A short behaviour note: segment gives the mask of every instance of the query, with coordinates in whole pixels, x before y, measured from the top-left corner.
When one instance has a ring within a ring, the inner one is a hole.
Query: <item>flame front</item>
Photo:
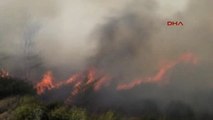
[[[49,90],[55,88],[56,86],[53,81],[53,77],[52,72],[48,71],[47,74],[46,72],[41,81],[42,82],[40,82],[36,85],[36,89],[38,94],[43,94],[41,93],[45,92],[45,90]]]
[[[86,87],[84,86],[93,85],[94,92],[95,91],[97,91],[101,89],[110,79],[105,75],[101,73],[97,73],[97,70],[94,68],[90,68],[92,69],[89,69],[85,72],[81,72],[73,74],[69,79],[58,82],[54,82],[53,80],[53,76],[51,72],[47,72],[43,77],[43,78],[36,86],[37,94],[41,94],[45,92],[47,90],[49,90],[62,87],[64,85],[70,85],[74,88],[73,89],[71,92],[72,95],[75,95],[79,93],[79,91],[83,90]],[[100,77],[101,76],[103,77]]]
[[[132,81],[129,83],[122,83],[117,86],[117,90],[125,90],[130,89],[143,83],[158,83],[162,81],[167,75],[168,71],[174,67],[178,64],[183,62],[186,63],[197,64],[198,61],[196,57],[191,53],[184,53],[184,54],[180,56],[177,60],[173,61],[171,61],[161,66],[157,73],[151,76],[150,76],[143,78]]]
[[[76,73],[70,76],[69,79],[54,83],[53,78],[52,72],[48,72],[44,75],[42,80],[36,85],[37,93],[40,94],[44,93],[47,90],[56,89],[54,88],[59,88],[65,85],[69,85],[72,87],[71,96],[75,96],[79,94],[80,92],[84,92],[90,85],[92,87],[94,91],[98,91],[105,87],[109,85],[112,79],[112,77],[106,74],[102,71],[98,70],[94,68],[91,68],[83,72]],[[116,89],[119,90],[127,90],[135,87],[144,83],[161,83],[163,79],[164,80],[166,79],[168,72],[178,64],[180,63],[184,63],[197,64],[198,61],[196,57],[191,53],[185,53],[173,61],[169,61],[164,64],[161,65],[156,73],[149,76],[141,77],[132,81],[128,83],[120,83],[116,85]]]

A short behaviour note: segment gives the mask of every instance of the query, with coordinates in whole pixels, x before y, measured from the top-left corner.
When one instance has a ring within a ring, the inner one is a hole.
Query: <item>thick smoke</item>
[[[198,57],[198,65],[179,64],[169,71],[169,83],[165,85],[147,84],[142,84],[131,90],[118,92],[114,90],[114,86],[105,89],[94,96],[90,97],[93,104],[111,106],[115,105],[121,106],[128,103],[128,107],[135,102],[134,106],[143,99],[151,99],[161,103],[167,103],[173,100],[180,100],[203,109],[213,110],[209,106],[213,106],[211,93],[213,86],[213,77],[212,73],[213,69],[213,58],[211,54],[213,47],[212,35],[213,31],[213,17],[210,13],[213,9],[211,0],[190,0],[185,9],[169,16],[165,16],[159,13],[160,8],[156,1],[148,0],[144,0],[133,2],[128,0],[116,2],[117,4],[111,1],[102,3],[98,1],[70,1],[62,0],[62,2],[50,1],[19,1],[12,0],[1,3],[0,24],[0,65],[6,68],[10,71],[18,76],[22,76],[25,72],[32,68],[36,68],[35,72],[42,72],[50,68],[60,78],[65,78],[73,71],[85,69],[92,66],[102,70],[113,77],[112,84],[123,82],[129,82],[139,77],[149,75],[157,71],[161,61],[174,60],[183,53],[188,52],[192,53]],[[182,21],[185,26],[168,27],[165,22],[170,21]],[[82,8],[75,7],[76,5]],[[35,76],[40,77],[36,74]]]
[[[1,36],[0,43],[0,52],[1,68],[4,68],[8,70],[14,75],[14,74],[19,77],[26,73],[26,68],[31,70],[31,66],[39,70],[34,71],[43,73],[45,70],[50,69],[54,71],[59,74],[59,77],[70,74],[70,72],[78,70],[83,70],[87,64],[87,58],[94,54],[94,50],[93,49],[96,45],[96,43],[92,42],[91,34],[96,25],[101,23],[110,12],[111,10],[115,11],[119,11],[121,9],[127,4],[129,0],[121,1],[120,0],[121,4],[114,4],[114,1],[102,2],[104,3],[95,0],[91,1],[67,0],[63,0],[59,1],[55,0],[47,1],[23,0],[25,1],[11,0],[5,2],[1,1],[0,3],[1,7],[0,20],[1,29],[0,32]],[[34,60],[25,60],[29,58]],[[26,65],[26,61],[29,62],[28,65]],[[32,56],[36,56],[37,60]],[[38,66],[43,67],[38,69]],[[31,56],[28,58],[26,56]],[[34,79],[36,78],[30,77]]]
[[[200,66],[203,66],[203,64],[210,64],[212,57],[208,54],[212,51],[211,42],[212,35],[210,34],[212,30],[211,25],[211,17],[206,16],[210,8],[208,6],[204,9],[204,5],[209,3],[209,1],[204,1],[200,2],[194,1],[189,2],[187,8],[184,12],[180,12],[171,16],[167,18],[162,17],[157,14],[157,4],[152,1],[147,2],[135,2],[129,6],[116,16],[108,19],[106,23],[96,30],[95,34],[97,38],[98,48],[97,46],[95,57],[92,58],[92,64],[101,69],[103,69],[112,74],[119,77],[119,76],[123,77],[124,76],[128,78],[135,77],[155,71],[159,61],[161,60],[178,58],[177,57],[181,54],[185,52],[191,52],[197,56],[200,62]],[[167,20],[182,21],[185,25],[182,27],[170,27],[166,26]],[[194,13],[194,9],[200,11]],[[194,78],[196,78],[200,75],[196,74]],[[212,70],[208,70],[209,72]],[[195,9],[200,8],[202,9]],[[207,68],[210,69],[211,67]],[[202,72],[199,73],[203,74]]]
[[[39,53],[40,52],[36,47],[37,41],[34,39],[37,37],[42,25],[47,21],[54,18],[58,12],[57,5],[56,1],[49,0],[44,2],[43,1],[25,0],[21,1],[13,0],[8,1],[1,1],[0,4],[1,7],[0,18],[0,67],[6,69],[12,73],[12,75],[23,78],[28,78],[29,74],[28,71],[34,71],[34,75],[31,76],[35,77],[39,74],[35,73],[42,69],[41,68],[42,59]],[[37,69],[35,72],[35,68]]]
[[[153,53],[152,49],[152,45],[153,33],[159,32],[159,26],[155,22],[160,20],[156,16],[155,9],[154,11],[155,4],[154,6],[151,1],[145,4],[142,2],[135,3],[128,7],[121,13],[117,16],[110,19],[108,23],[104,24],[102,27],[97,30],[98,44],[97,52],[92,62],[97,68],[105,70],[116,77],[121,77],[119,78],[124,80],[127,78],[132,79],[137,76],[142,74],[148,72],[149,68],[156,62],[156,58]],[[135,9],[132,9],[134,5]],[[125,76],[126,78],[121,78]],[[141,8],[139,7],[144,6]]]
[[[104,102],[106,104],[115,102],[115,104],[122,103],[132,103],[129,101],[135,101],[143,99],[152,99],[166,103],[173,100],[180,100],[195,106],[200,106],[200,108],[212,111],[212,109],[208,106],[213,104],[211,95],[209,93],[212,89],[213,82],[211,80],[213,77],[211,73],[213,69],[212,62],[212,56],[209,54],[213,51],[212,46],[212,15],[208,14],[212,9],[211,5],[212,1],[208,0],[201,1],[195,0],[191,0],[188,4],[187,8],[183,12],[179,12],[167,18],[163,17],[155,13],[157,12],[156,5],[153,1],[145,2],[137,2],[128,6],[125,10],[118,15],[109,19],[104,25],[97,30],[96,35],[98,35],[98,45],[96,56],[92,58],[92,63],[98,68],[103,69],[108,73],[115,77],[114,81],[120,82],[131,81],[135,78],[155,72],[160,61],[167,59],[173,59],[186,52],[190,52],[196,55],[199,61],[198,65],[194,66],[183,64],[179,64],[169,72],[169,84],[161,86],[147,84],[139,86],[123,94],[112,94],[112,90],[99,96]],[[165,25],[168,20],[181,21],[185,24],[181,27],[169,27]],[[207,99],[208,96],[210,100]]]

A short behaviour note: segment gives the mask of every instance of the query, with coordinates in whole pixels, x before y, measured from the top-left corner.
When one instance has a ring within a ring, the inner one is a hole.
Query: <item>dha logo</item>
[[[180,21],[167,21],[167,26],[183,26],[183,23]]]

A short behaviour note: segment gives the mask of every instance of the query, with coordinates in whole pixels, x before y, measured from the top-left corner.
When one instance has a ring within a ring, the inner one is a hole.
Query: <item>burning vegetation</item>
[[[178,66],[184,65],[195,66],[199,64],[197,56],[190,52],[184,53],[174,60],[169,60],[165,63],[160,65],[159,70],[155,74],[136,80],[130,81],[130,83],[122,83],[114,81],[116,79],[100,70],[93,68],[88,69],[84,71],[73,74],[66,80],[56,80],[52,72],[48,71],[44,74],[40,82],[37,83],[34,87],[38,95],[34,94],[32,86],[22,80],[17,80],[9,76],[9,73],[2,69],[1,73],[0,82],[5,81],[14,85],[13,88],[9,87],[9,83],[4,85],[8,88],[13,89],[12,91],[3,91],[4,95],[1,93],[1,97],[6,99],[0,101],[0,119],[19,120],[27,118],[31,119],[38,118],[41,120],[108,120],[140,120],[138,119],[147,120],[174,120],[178,119],[189,120],[211,120],[213,117],[210,112],[203,111],[204,113],[195,110],[190,105],[180,101],[171,101],[162,106],[157,102],[152,99],[129,99],[127,103],[125,99],[115,98],[113,99],[117,101],[110,101],[111,106],[107,104],[100,99],[99,96],[106,93],[106,90],[110,88],[115,94],[111,94],[110,97],[121,96],[132,96],[128,93],[134,92],[134,90],[141,86],[142,91],[143,89],[151,84],[162,87],[167,87],[170,83],[170,72],[174,70]],[[59,93],[56,93],[65,87],[69,87],[70,88],[67,95],[63,101],[51,102],[46,103],[45,96],[52,93],[53,97]],[[18,86],[22,88],[16,88],[15,86]],[[120,103],[117,105],[118,99]]]
[[[165,64],[160,67],[157,73],[151,76],[145,77],[143,79],[143,77],[137,80],[131,81],[130,83],[126,83],[120,84],[117,86],[117,89],[120,90],[130,89],[141,84],[150,83],[159,83],[159,84],[163,83],[167,76],[168,76],[168,72],[177,65],[182,63],[186,63],[194,65],[196,65],[198,61],[197,60],[196,56],[191,53],[184,53],[184,54],[180,56],[177,60],[171,61],[169,61],[169,62]]]
[[[135,1],[125,0],[100,2],[96,0],[92,1],[76,2],[68,1],[73,4],[65,4],[68,0],[57,2],[64,3],[59,5],[51,0],[44,1],[38,0],[30,1],[26,0],[20,1],[13,0],[8,2],[2,2],[1,11],[7,12],[0,12],[0,120],[213,120],[213,73],[213,58],[210,54],[213,50],[213,40],[212,15],[208,14],[212,9],[212,0],[189,0],[185,9],[169,16],[164,15],[160,12],[161,6],[156,0],[145,0]],[[168,27],[166,23],[169,20],[184,22],[184,26],[180,27]],[[97,11],[97,14],[91,14],[92,11]],[[79,14],[75,13],[80,10]]]
[[[45,73],[42,79],[39,83],[37,83],[35,87],[38,95],[44,94],[46,90],[50,91],[53,89],[60,89],[60,87],[65,87],[63,86],[68,85],[72,87],[72,91],[70,91],[71,95],[76,95],[80,92],[79,91],[86,88],[86,86],[92,86],[94,92],[100,90],[104,87],[110,86],[110,84],[112,81],[113,77],[94,68],[90,68],[92,69],[89,69],[84,72],[80,72],[72,75],[66,80],[61,80],[58,82],[54,82],[54,78],[53,77],[52,72],[48,71],[49,72]],[[141,84],[151,83],[160,84],[166,81],[163,80],[169,79],[168,76],[169,71],[173,69],[176,65],[183,63],[185,63],[195,65],[198,63],[197,57],[191,53],[185,53],[180,56],[180,57],[173,61],[169,61],[163,65],[159,68],[158,72],[150,76],[144,77],[139,78],[141,79],[131,81],[130,83],[117,83],[117,84],[115,89],[120,90],[126,90],[134,88],[135,86],[139,86]]]

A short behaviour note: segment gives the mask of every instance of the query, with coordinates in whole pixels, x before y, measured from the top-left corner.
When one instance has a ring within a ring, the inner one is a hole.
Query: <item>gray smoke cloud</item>
[[[25,68],[26,61],[29,62],[30,66],[38,63],[38,61],[42,63],[44,69],[57,69],[58,72],[67,73],[62,70],[67,69],[69,70],[67,71],[80,70],[84,69],[87,64],[87,58],[93,55],[96,43],[92,42],[90,35],[95,27],[103,21],[105,15],[109,14],[110,9],[113,9],[113,11],[117,11],[127,4],[129,0],[122,1],[121,4],[116,4],[112,1],[104,2],[104,3],[94,0],[90,2],[86,1],[71,0],[73,1],[65,0],[59,1],[55,0],[51,1],[37,1],[33,0],[27,1],[28,0],[20,1],[14,0],[10,0],[6,2],[0,1],[1,8],[0,19],[1,30],[0,49],[1,58],[0,56],[1,63],[1,67],[8,69],[12,74],[17,73],[17,71],[23,73]],[[29,57],[35,60],[26,60],[26,57],[26,56],[31,56]],[[40,60],[36,60],[32,56],[36,56]],[[40,71],[44,72],[44,70],[36,70]],[[19,73],[18,76],[23,76]]]
[[[14,0],[11,0],[7,1],[1,1],[0,4],[1,8],[0,17],[0,59],[1,65],[0,63],[1,68],[7,69],[9,71],[16,76],[16,75],[25,78],[24,75],[29,69],[29,68],[33,69],[40,64],[41,60],[39,53],[38,55],[39,50],[37,49],[36,48],[37,41],[35,41],[36,36],[37,37],[42,25],[43,24],[50,19],[54,18],[58,12],[57,5],[56,1],[49,0],[45,2],[41,1],[27,0],[20,1]]]
[[[163,59],[174,59],[186,52],[191,52],[197,56],[200,63],[198,64],[211,64],[212,58],[209,54],[212,50],[212,40],[212,35],[210,34],[212,30],[211,25],[212,23],[208,13],[210,7],[205,8],[203,7],[211,1],[202,1],[201,3],[197,1],[190,1],[187,8],[183,12],[179,12],[169,17],[164,17],[157,14],[158,6],[156,2],[152,1],[143,1],[141,2],[135,2],[131,4],[115,17],[110,18],[106,23],[96,30],[97,42],[98,44],[96,56],[94,57],[92,62],[98,67],[107,71],[113,74],[129,77],[146,74],[155,71],[157,68],[158,62]],[[184,24],[184,26],[174,27],[167,27],[166,22],[171,20],[178,21],[182,21]],[[198,12],[194,12],[195,8]]]
[[[104,69],[108,72],[113,75],[122,77],[123,76],[128,77],[129,80],[136,76],[143,73],[148,71],[151,65],[152,66],[156,59],[153,53],[152,48],[152,41],[153,37],[152,34],[159,31],[159,26],[155,24],[159,19],[156,15],[154,8],[155,7],[151,2],[147,2],[150,4],[142,4],[145,2],[139,2],[131,5],[127,7],[124,11],[114,18],[110,19],[110,21],[97,30],[98,40],[98,47],[96,51],[98,52],[93,59],[94,59],[93,63],[100,69]],[[136,9],[132,9],[133,5]],[[140,6],[145,6],[141,8]],[[124,79],[126,78],[121,78]]]
[[[174,15],[167,17],[163,17],[158,14],[155,2],[151,1],[136,2],[131,4],[118,15],[111,18],[95,32],[98,37],[97,39],[98,45],[96,56],[92,59],[92,63],[97,67],[104,70],[108,73],[115,77],[115,81],[125,82],[141,76],[156,72],[159,61],[163,59],[173,60],[182,54],[187,52],[191,52],[197,56],[199,62],[198,65],[193,66],[185,64],[179,64],[169,71],[170,79],[169,77],[170,83],[164,86],[142,85],[137,87],[123,96],[119,94],[114,95],[115,98],[112,97],[112,91],[105,93],[100,97],[106,104],[110,102],[115,102],[116,104],[123,100],[127,102],[128,101],[147,98],[161,101],[163,103],[174,100],[178,100],[186,102],[193,106],[198,106],[209,111],[213,110],[208,106],[213,104],[211,101],[212,97],[209,93],[212,89],[212,79],[213,77],[211,73],[213,69],[212,62],[213,57],[209,54],[213,51],[212,46],[212,15],[208,14],[212,9],[211,5],[212,1],[208,0],[201,1],[195,0],[191,0],[184,11],[175,13]],[[168,27],[165,22],[170,21],[180,21],[184,23],[184,26],[174,27]],[[113,99],[109,99],[108,100],[109,96]],[[126,96],[133,96],[129,98]]]
[[[99,96],[105,102],[118,102],[123,96],[128,102],[131,98],[134,99],[150,98],[168,101],[175,99],[182,100],[191,104],[201,104],[202,108],[207,108],[207,103],[212,105],[213,103],[206,99],[209,95],[207,91],[211,91],[213,86],[212,78],[213,60],[211,53],[213,51],[212,42],[213,25],[212,20],[213,16],[209,13],[212,9],[212,0],[190,0],[184,11],[179,11],[169,16],[165,16],[159,13],[160,6],[156,1],[150,0],[133,1],[127,0],[109,1],[101,2],[96,0],[90,1],[64,0],[60,1],[52,0],[43,1],[39,0],[26,0],[20,1],[14,0],[10,0],[6,2],[0,2],[0,65],[18,76],[22,76],[28,69],[35,68],[33,80],[40,75],[46,70],[51,69],[60,77],[67,77],[71,72],[85,69],[89,66],[94,66],[104,71],[112,76],[116,82],[129,82],[135,78],[155,73],[158,69],[158,65],[161,60],[174,60],[183,53],[189,51],[196,55],[199,61],[197,66],[181,64],[172,69],[169,74],[170,82],[168,86],[143,85],[138,87],[127,93],[133,97],[126,99],[127,95],[121,96],[114,93],[110,90]],[[166,22],[170,20],[177,21],[182,21],[185,26],[173,27],[167,27]],[[195,97],[198,102],[191,100]]]

